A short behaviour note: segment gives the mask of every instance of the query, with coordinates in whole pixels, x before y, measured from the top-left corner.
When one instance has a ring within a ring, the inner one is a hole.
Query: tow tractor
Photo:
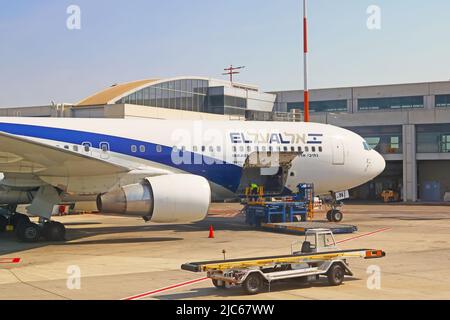
[[[180,267],[184,270],[194,272],[207,272],[207,277],[211,279],[214,286],[218,288],[228,288],[234,286],[242,286],[247,294],[259,294],[266,286],[270,289],[272,283],[282,280],[300,279],[309,282],[316,281],[323,277],[327,277],[329,285],[336,286],[342,284],[345,275],[354,276],[347,262],[347,258],[362,258],[367,259],[380,258],[386,255],[384,251],[375,249],[360,249],[338,250],[332,230],[326,229],[311,229],[306,232],[300,251],[293,251],[300,241],[294,242],[291,246],[291,254],[287,255],[227,260],[198,262],[185,263]]]

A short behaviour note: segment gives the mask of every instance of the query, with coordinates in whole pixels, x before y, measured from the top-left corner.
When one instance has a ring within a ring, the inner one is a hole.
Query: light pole
[[[304,120],[305,122],[309,122],[309,102],[308,79],[308,47],[307,12],[307,0],[303,0],[303,36],[304,58]]]

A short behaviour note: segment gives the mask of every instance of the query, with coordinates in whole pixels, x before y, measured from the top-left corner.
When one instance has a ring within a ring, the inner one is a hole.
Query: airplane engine
[[[14,205],[27,204],[31,203],[32,199],[32,196],[30,192],[11,190],[0,190],[0,205]]]
[[[97,198],[97,206],[99,211],[105,213],[112,213],[124,215],[132,215],[141,216],[153,222],[164,223],[183,223],[203,220],[206,216],[211,200],[211,190],[208,181],[204,178],[199,176],[187,174],[173,174],[146,178],[140,183],[128,185],[118,188],[104,194],[100,194]]]

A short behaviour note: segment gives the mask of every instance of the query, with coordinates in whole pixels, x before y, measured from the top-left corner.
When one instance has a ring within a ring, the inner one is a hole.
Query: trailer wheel
[[[344,280],[345,272],[344,268],[339,264],[334,264],[329,270],[327,274],[329,284],[333,286],[337,286],[341,284],[342,284],[343,280]]]
[[[263,279],[260,274],[255,273],[251,273],[246,279],[243,284],[243,287],[247,294],[253,295],[257,294],[262,291],[264,283]]]
[[[221,280],[213,279],[212,278],[212,282],[215,287],[220,289],[224,289],[225,287],[225,282]]]

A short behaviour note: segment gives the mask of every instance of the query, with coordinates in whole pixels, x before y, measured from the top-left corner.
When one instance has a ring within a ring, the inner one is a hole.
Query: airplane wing
[[[28,173],[45,176],[78,176],[105,175],[123,173],[129,172],[135,168],[128,168],[115,164],[104,161],[102,159],[83,154],[82,145],[79,152],[72,151],[61,148],[51,146],[35,141],[13,135],[0,131],[0,172],[7,173]]]

